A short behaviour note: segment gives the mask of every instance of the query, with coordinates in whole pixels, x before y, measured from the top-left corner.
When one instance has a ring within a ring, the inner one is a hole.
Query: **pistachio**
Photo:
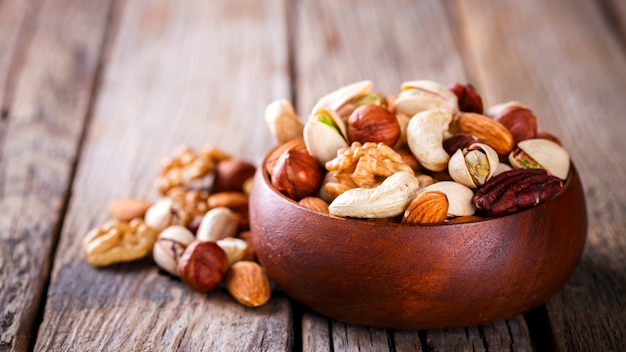
[[[303,125],[298,118],[291,103],[292,102],[282,99],[273,102],[266,107],[265,114],[265,119],[271,133],[279,144],[283,144],[289,141],[302,136],[303,130]]]
[[[238,218],[229,208],[223,207],[217,207],[208,211],[203,217],[198,228],[196,238],[201,241],[212,241],[212,242],[229,237],[234,237],[236,233],[238,224]]]
[[[172,209],[173,203],[172,199],[167,197],[163,197],[158,200],[148,208],[145,214],[144,220],[146,224],[157,231],[161,231],[167,227],[171,224],[173,218],[173,214]]]
[[[242,260],[246,254],[248,245],[245,240],[238,238],[229,237],[216,241],[216,244],[222,248],[226,254],[228,261],[230,267],[236,262]]]
[[[307,151],[313,157],[322,165],[336,156],[337,150],[348,146],[346,139],[346,132],[345,125],[335,113],[329,110],[321,109],[316,112],[308,122],[304,125],[304,139]]]
[[[430,191],[442,191],[446,196],[449,203],[448,216],[466,216],[473,215],[475,211],[475,207],[472,203],[472,199],[474,195],[473,191],[468,187],[457,182],[451,181],[440,181],[419,190],[418,194]]]
[[[369,94],[373,86],[372,82],[368,80],[364,80],[347,85],[340,88],[320,98],[313,109],[315,111],[321,107],[332,110],[337,110],[347,102],[354,100]]]
[[[462,150],[458,149],[456,153],[451,157],[447,167],[450,175],[455,181],[472,188],[476,188],[482,185],[492,177],[499,163],[499,159],[496,151],[492,148],[485,144],[479,143],[474,143],[469,147]]]
[[[420,112],[432,109],[446,109],[454,113],[458,112],[458,103],[456,95],[441,84],[435,82],[424,80],[404,82],[401,87],[402,91],[394,102],[396,111],[407,115],[412,116]]]
[[[163,230],[158,236],[158,238],[153,248],[153,259],[160,268],[175,276],[178,276],[177,271],[178,260],[188,245],[192,243],[195,239],[194,235],[187,228],[178,225],[174,225]]]
[[[517,169],[522,168],[540,168],[545,169],[548,173],[558,177],[562,180],[566,180],[569,173],[570,163],[569,155],[563,147],[556,143],[550,140],[539,138],[522,141],[518,144],[517,149],[509,154],[509,161],[513,167]]]

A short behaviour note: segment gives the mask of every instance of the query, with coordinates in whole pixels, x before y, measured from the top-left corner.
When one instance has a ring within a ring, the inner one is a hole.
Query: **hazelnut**
[[[537,133],[536,138],[546,139],[556,143],[562,146],[562,143],[559,138],[550,133],[545,131],[542,131]]]
[[[305,142],[303,136],[292,140],[281,145],[276,148],[267,156],[265,164],[265,169],[268,174],[271,174],[276,163],[281,154],[286,151],[292,149],[297,149],[303,151],[307,151]]]
[[[348,138],[352,143],[356,141],[361,143],[372,142],[377,143],[381,142],[391,147],[396,143],[400,136],[401,132],[400,126],[395,116],[388,110],[384,107],[372,104],[366,104],[355,109],[348,120],[347,130]]]
[[[180,258],[177,267],[178,276],[189,286],[197,291],[208,292],[214,289],[222,280],[224,275],[228,269],[228,259],[226,254],[223,249],[214,242],[193,241],[185,250]]]
[[[292,149],[284,152],[279,158],[271,174],[271,181],[273,186],[280,192],[294,200],[297,201],[305,197],[314,195],[319,189],[322,179],[322,175],[317,161],[305,151],[297,149]]]
[[[512,103],[505,105],[502,110],[494,116],[494,120],[498,121],[510,131],[516,145],[517,144],[524,140],[537,138],[537,124],[536,117],[531,110],[516,102],[512,102]]]
[[[212,190],[215,193],[227,191],[237,191],[241,192],[243,190],[243,186],[247,179],[253,176],[256,170],[255,166],[249,162],[238,158],[231,158],[218,163],[215,170],[215,177]]]
[[[454,93],[457,97],[458,102],[459,110],[465,112],[472,112],[482,114],[483,112],[483,106],[482,99],[474,87],[470,84],[463,85],[459,83],[453,83],[448,86],[448,89]]]

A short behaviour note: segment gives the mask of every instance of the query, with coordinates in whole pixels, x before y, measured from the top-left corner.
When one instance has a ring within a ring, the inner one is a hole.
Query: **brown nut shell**
[[[275,165],[271,175],[272,185],[279,191],[297,202],[304,197],[314,195],[318,190],[322,180],[322,176],[318,162],[305,151],[297,149],[292,149],[284,152],[279,158]]]
[[[271,288],[268,276],[260,265],[252,261],[238,261],[232,265],[225,278],[225,284],[228,291],[235,300],[241,304],[248,307],[257,307],[266,303],[271,298]]]
[[[402,223],[406,224],[421,225],[431,225],[443,223],[446,218],[448,212],[449,204],[447,196],[442,191],[428,191],[420,194],[407,206],[402,219]]]
[[[493,148],[497,152],[500,157],[506,155],[514,148],[514,141],[511,132],[502,124],[484,115],[473,113],[463,113],[458,117],[457,124],[460,131],[474,136],[479,139],[482,143],[486,144]]]
[[[401,133],[401,128],[395,116],[387,108],[373,104],[366,104],[355,109],[349,117],[347,127],[347,134],[350,142],[358,142],[363,143],[370,142],[379,143],[381,142],[391,147],[398,141]]]
[[[511,105],[500,112],[498,115],[494,116],[494,120],[497,121],[506,127],[511,133],[516,144],[524,140],[536,138],[537,134],[537,124],[536,117],[530,109],[519,105]]]
[[[448,89],[452,91],[457,97],[459,108],[460,111],[467,112],[472,112],[482,114],[483,112],[483,106],[482,99],[475,88],[469,83],[463,85],[459,83],[453,83],[448,86]]]
[[[177,274],[186,284],[195,290],[202,292],[208,292],[214,289],[222,280],[224,275],[228,269],[228,259],[226,254],[223,249],[214,242],[193,241],[185,250],[179,260],[177,267]]]
[[[237,158],[231,158],[218,163],[215,169],[215,177],[212,190],[215,193],[229,191],[237,191],[242,192],[244,183],[255,174],[256,168],[251,162]]]
[[[514,169],[500,174],[493,178],[482,186],[475,195],[472,202],[477,209],[489,215],[498,215],[514,213],[524,208],[535,206],[556,194],[563,188],[563,182],[558,177],[549,175],[542,169]]]

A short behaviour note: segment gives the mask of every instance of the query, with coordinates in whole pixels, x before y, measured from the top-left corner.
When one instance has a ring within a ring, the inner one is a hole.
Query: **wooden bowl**
[[[253,243],[259,260],[275,283],[289,296],[321,314],[343,322],[374,327],[401,329],[435,329],[477,325],[515,316],[543,304],[563,286],[577,265],[585,244],[587,228],[586,208],[582,186],[577,172],[572,165],[569,177],[561,192],[543,204],[511,215],[471,223],[430,226],[414,226],[395,224],[382,224],[325,215],[303,207],[273,189],[263,166],[255,176],[250,201],[250,216]]]

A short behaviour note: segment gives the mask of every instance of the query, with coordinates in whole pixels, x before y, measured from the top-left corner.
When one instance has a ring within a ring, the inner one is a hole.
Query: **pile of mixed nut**
[[[201,292],[211,291],[223,283],[234,299],[245,306],[254,307],[265,304],[270,299],[271,291],[270,281],[264,270],[257,262],[250,238],[248,214],[248,198],[252,178],[257,168],[248,161],[233,157],[216,147],[205,146],[198,152],[187,146],[183,146],[164,162],[156,183],[160,197],[154,202],[137,199],[119,199],[110,203],[109,210],[112,220],[90,231],[82,241],[83,253],[90,264],[98,267],[141,259],[152,253],[154,261],[162,270],[179,278],[190,287]]]
[[[438,224],[468,222],[511,213],[540,204],[560,191],[570,172],[570,158],[558,139],[549,133],[538,131],[536,116],[529,108],[516,101],[495,105],[484,110],[481,97],[472,85],[455,83],[447,86],[428,80],[403,82],[398,95],[386,96],[373,90],[372,81],[361,81],[343,87],[320,98],[303,125],[289,101],[277,100],[267,107],[264,115],[269,128],[279,145],[267,157],[264,166],[275,189],[306,207],[333,215],[382,222],[395,222],[409,224]]]
[[[265,119],[278,145],[268,155],[263,166],[275,189],[305,207],[327,214],[373,221],[428,225],[476,221],[487,217],[509,214],[541,203],[560,191],[569,174],[570,157],[555,136],[538,131],[536,117],[530,109],[515,101],[493,106],[484,112],[481,98],[472,85],[453,84],[447,87],[432,81],[421,80],[402,83],[399,95],[388,97],[372,90],[372,81],[361,81],[341,88],[319,99],[303,125],[288,100],[277,100],[266,107]],[[141,259],[152,253],[154,261],[163,271],[179,278],[193,289],[204,292],[211,291],[223,283],[234,299],[246,306],[253,307],[265,304],[272,294],[269,278],[256,260],[249,230],[248,197],[256,167],[248,161],[229,155],[219,148],[206,146],[197,151],[184,145],[164,162],[156,183],[160,198],[154,202],[136,199],[120,199],[110,203],[109,210],[112,220],[90,231],[82,241],[82,250],[88,262],[97,267]]]

